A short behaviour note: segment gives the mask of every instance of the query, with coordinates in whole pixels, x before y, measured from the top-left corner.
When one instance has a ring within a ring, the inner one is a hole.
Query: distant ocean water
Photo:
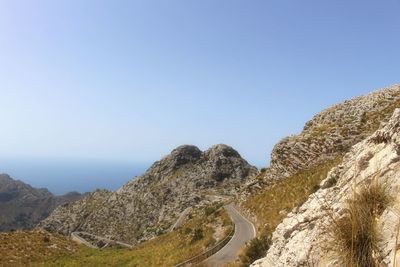
[[[50,190],[53,194],[60,195],[72,191],[85,192],[92,191],[98,188],[111,190],[115,190],[134,177],[143,174],[150,164],[125,162],[89,161],[57,160],[34,160],[0,159],[0,173],[8,173],[12,178],[17,179],[29,184],[34,187],[44,187]]]

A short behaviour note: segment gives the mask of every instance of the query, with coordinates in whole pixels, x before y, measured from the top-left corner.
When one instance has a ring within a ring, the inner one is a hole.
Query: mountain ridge
[[[53,195],[47,188],[35,188],[30,185],[19,180],[15,180],[7,174],[0,174],[0,210],[2,211],[2,215],[0,218],[0,231],[9,231],[19,229],[32,229],[38,223],[49,215],[51,211],[59,205],[70,201],[74,201],[83,196],[79,193],[75,192],[71,192],[64,195],[58,196]]]
[[[390,118],[395,108],[400,106],[400,83],[371,92],[366,95],[358,96],[327,108],[318,113],[305,123],[302,131],[298,134],[290,136],[284,138],[275,145],[271,154],[271,162],[267,172],[265,172],[265,180],[273,180],[282,177],[287,177],[301,170],[343,153],[349,149],[355,144],[365,138],[379,128],[382,121],[387,122]]]
[[[226,145],[220,144],[203,151],[194,146],[188,145],[179,146],[168,155],[157,161],[141,176],[134,178],[114,192],[99,190],[91,193],[86,197],[76,202],[60,206],[46,219],[41,222],[38,226],[49,231],[61,233],[67,235],[75,231],[83,231],[121,241],[134,244],[150,239],[168,230],[174,221],[185,208],[198,205],[205,201],[209,201],[207,195],[215,195],[224,194],[234,196],[240,187],[248,178],[257,174],[257,169],[244,160],[237,151]]]
[[[342,163],[330,171],[328,175],[320,184],[320,189],[311,195],[305,203],[292,210],[278,226],[273,234],[271,247],[268,251],[266,257],[255,262],[252,266],[270,267],[272,263],[275,266],[327,266],[331,267],[344,266],[349,259],[343,255],[343,251],[349,250],[339,238],[332,231],[346,231],[342,228],[336,229],[335,225],[351,217],[349,205],[355,205],[354,210],[362,209],[361,203],[351,199],[362,194],[372,194],[371,186],[382,185],[381,193],[390,201],[384,204],[379,204],[380,210],[367,221],[362,222],[371,224],[372,230],[366,225],[358,225],[357,221],[351,220],[353,229],[361,229],[352,231],[352,239],[345,241],[356,243],[360,242],[376,242],[374,241],[360,241],[359,230],[363,235],[366,230],[375,232],[378,240],[374,246],[361,251],[353,250],[352,254],[362,253],[362,257],[371,257],[370,261],[375,262],[379,266],[393,266],[394,262],[399,260],[398,228],[400,217],[398,191],[400,187],[400,109],[396,109],[385,126],[357,144],[346,154]],[[373,203],[374,197],[366,198]],[[356,259],[358,264],[359,259],[353,258],[352,265]]]

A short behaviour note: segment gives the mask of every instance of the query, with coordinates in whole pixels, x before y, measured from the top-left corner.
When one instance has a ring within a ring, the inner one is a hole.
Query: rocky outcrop
[[[272,152],[270,166],[265,173],[264,180],[268,182],[290,176],[299,171],[304,170],[328,160],[332,159],[347,152],[353,145],[364,139],[378,129],[382,121],[387,122],[396,107],[400,107],[400,85],[396,85],[370,93],[365,96],[358,97],[333,106],[321,112],[306,123],[303,131],[299,134],[285,138],[278,143],[274,148]]]
[[[19,229],[29,229],[34,227],[39,222],[48,216],[52,210],[59,205],[67,202],[76,200],[80,198],[81,194],[74,192],[72,192],[62,196],[55,196],[46,189],[44,188],[34,188],[27,184],[17,180],[12,179],[8,174],[0,174],[0,231],[7,231]]]
[[[195,205],[206,199],[208,195],[233,194],[244,181],[257,173],[256,168],[251,166],[233,149],[225,145],[217,145],[204,152],[200,151],[197,147],[185,145],[177,148],[164,158],[156,162],[146,171],[144,175],[133,179],[116,191],[112,192],[99,190],[74,203],[63,205],[58,208],[45,220],[39,226],[49,231],[67,234],[76,231],[86,232],[100,236],[133,244],[149,239],[169,229],[174,222],[185,209]]]
[[[380,235],[379,250],[379,255],[374,255],[381,261],[384,266],[392,266],[396,251],[399,249],[398,228],[400,221],[400,199],[398,193],[400,189],[400,109],[397,109],[387,124],[382,128],[369,137],[355,145],[345,156],[342,164],[332,170],[321,184],[321,189],[311,195],[305,203],[291,212],[276,229],[272,238],[273,243],[265,258],[256,262],[251,266],[340,266],[332,249],[332,236],[327,229],[334,219],[340,218],[345,212],[347,200],[364,185],[368,184],[372,181],[382,183],[386,186],[387,191],[394,201],[376,218]],[[312,127],[311,123],[306,127]]]

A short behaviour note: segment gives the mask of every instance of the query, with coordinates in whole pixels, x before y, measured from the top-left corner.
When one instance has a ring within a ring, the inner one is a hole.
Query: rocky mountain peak
[[[13,179],[7,174],[3,174],[5,173],[1,174],[0,175],[0,181],[10,181]]]
[[[223,144],[218,144],[213,146],[204,153],[208,155],[208,156],[212,158],[215,157],[221,157],[221,156],[225,157],[229,158],[227,157],[241,158],[240,154],[234,149],[231,147],[227,145]]]
[[[191,145],[182,145],[173,150],[169,156],[170,159],[175,167],[178,167],[185,164],[189,163],[193,163],[200,159],[202,152],[198,147]]]
[[[157,233],[167,230],[174,222],[182,211],[189,207],[195,206],[202,202],[207,200],[207,194],[227,195],[235,194],[244,181],[257,174],[257,169],[249,164],[231,147],[224,145],[216,145],[204,152],[195,146],[185,145],[174,149],[171,153],[155,163],[142,175],[131,180],[115,192],[93,193],[79,201],[69,205],[61,206],[39,225],[49,231],[68,234],[74,231],[81,231],[103,236],[133,244],[154,237]]]

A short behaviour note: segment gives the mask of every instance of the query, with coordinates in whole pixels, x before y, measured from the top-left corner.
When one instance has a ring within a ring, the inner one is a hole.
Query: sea
[[[20,180],[36,188],[46,188],[55,195],[61,195],[73,191],[82,193],[89,192],[99,189],[115,190],[119,188],[124,184],[135,177],[143,174],[150,165],[150,163],[139,163],[123,161],[85,160],[69,160],[35,159],[0,159],[0,173],[4,173],[8,174],[14,179]]]

